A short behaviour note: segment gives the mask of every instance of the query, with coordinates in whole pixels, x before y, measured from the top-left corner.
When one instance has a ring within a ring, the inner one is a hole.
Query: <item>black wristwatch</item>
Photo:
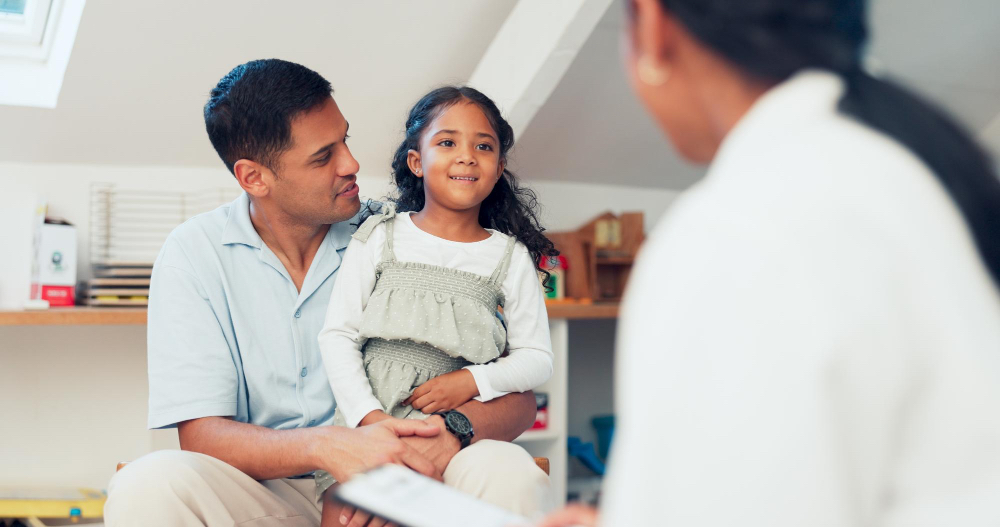
[[[471,423],[467,417],[459,411],[453,410],[437,412],[433,415],[440,415],[444,418],[444,422],[447,430],[458,438],[462,448],[469,446],[474,435],[474,431]]]

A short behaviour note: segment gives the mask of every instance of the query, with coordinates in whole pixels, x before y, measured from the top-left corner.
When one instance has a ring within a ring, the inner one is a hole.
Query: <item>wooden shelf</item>
[[[546,302],[549,319],[603,319],[618,318],[619,304],[615,302],[594,303],[590,304],[574,303],[558,301],[559,302]]]
[[[596,265],[634,265],[635,259],[631,257],[597,257],[595,261]]]
[[[544,457],[550,460],[550,475],[557,504],[562,504],[566,495],[567,468],[568,464],[566,447],[567,435],[569,355],[569,319],[610,319],[618,316],[618,305],[610,303],[586,304],[560,301],[548,304],[554,361],[552,378],[542,387],[549,395],[549,421],[547,430],[530,430],[515,440],[534,457]],[[147,308],[99,307],[80,306],[69,308],[54,308],[38,311],[0,311],[0,326],[36,326],[39,332],[48,329],[42,326],[64,325],[143,326],[147,320]],[[0,327],[0,348],[3,344],[5,327]]]
[[[17,311],[0,311],[0,326],[39,325],[141,325],[146,324],[147,309],[140,307],[121,308],[111,307],[97,307],[78,306],[72,307],[51,308],[47,310]],[[561,302],[546,303],[549,317],[553,319],[597,319],[618,318],[618,303],[603,303],[585,304]]]
[[[557,430],[543,429],[541,430],[527,430],[514,440],[514,442],[548,441],[551,440],[560,439],[560,434]]]
[[[35,325],[145,325],[147,314],[146,309],[141,307],[127,308],[75,306],[77,307],[61,307],[44,310],[14,311],[0,311],[0,326]]]

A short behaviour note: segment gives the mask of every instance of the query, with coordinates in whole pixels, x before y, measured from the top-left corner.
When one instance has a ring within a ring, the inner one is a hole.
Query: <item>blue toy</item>
[[[605,465],[597,456],[593,443],[588,442],[584,442],[578,437],[573,436],[568,438],[568,451],[570,455],[580,460],[585,466],[599,475],[603,476],[605,472]]]

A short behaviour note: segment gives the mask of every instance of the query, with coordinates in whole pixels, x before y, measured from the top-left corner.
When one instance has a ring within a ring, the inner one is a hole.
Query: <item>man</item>
[[[511,394],[485,404],[473,401],[457,409],[473,426],[472,448],[462,449],[460,440],[438,415],[421,422],[391,420],[355,429],[330,426],[335,404],[321,361],[317,339],[339,263],[356,225],[360,204],[355,175],[359,168],[346,143],[349,125],[333,98],[330,82],[302,65],[272,59],[255,61],[236,67],[216,85],[205,108],[206,129],[213,146],[245,192],[235,202],[190,220],[171,232],[155,264],[150,295],[148,338],[151,428],[177,427],[182,451],[157,451],[130,464],[111,480],[105,513],[107,525],[318,525],[321,505],[311,473],[322,468],[342,482],[357,473],[388,462],[399,463],[515,511],[531,515],[549,502],[549,481],[523,449],[507,442],[530,426],[535,410],[533,394]],[[362,524],[370,519],[359,511],[350,524]]]

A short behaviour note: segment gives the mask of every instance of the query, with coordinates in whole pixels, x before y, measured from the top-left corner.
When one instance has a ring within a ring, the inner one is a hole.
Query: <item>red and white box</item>
[[[50,306],[74,306],[77,269],[77,258],[76,227],[67,223],[49,223],[48,218],[40,230],[36,256],[37,278],[32,285],[32,298],[40,298],[48,301]]]
[[[546,393],[542,393],[536,392],[535,394],[537,411],[536,418],[531,430],[545,430],[548,426],[548,408],[547,410],[548,396]]]

